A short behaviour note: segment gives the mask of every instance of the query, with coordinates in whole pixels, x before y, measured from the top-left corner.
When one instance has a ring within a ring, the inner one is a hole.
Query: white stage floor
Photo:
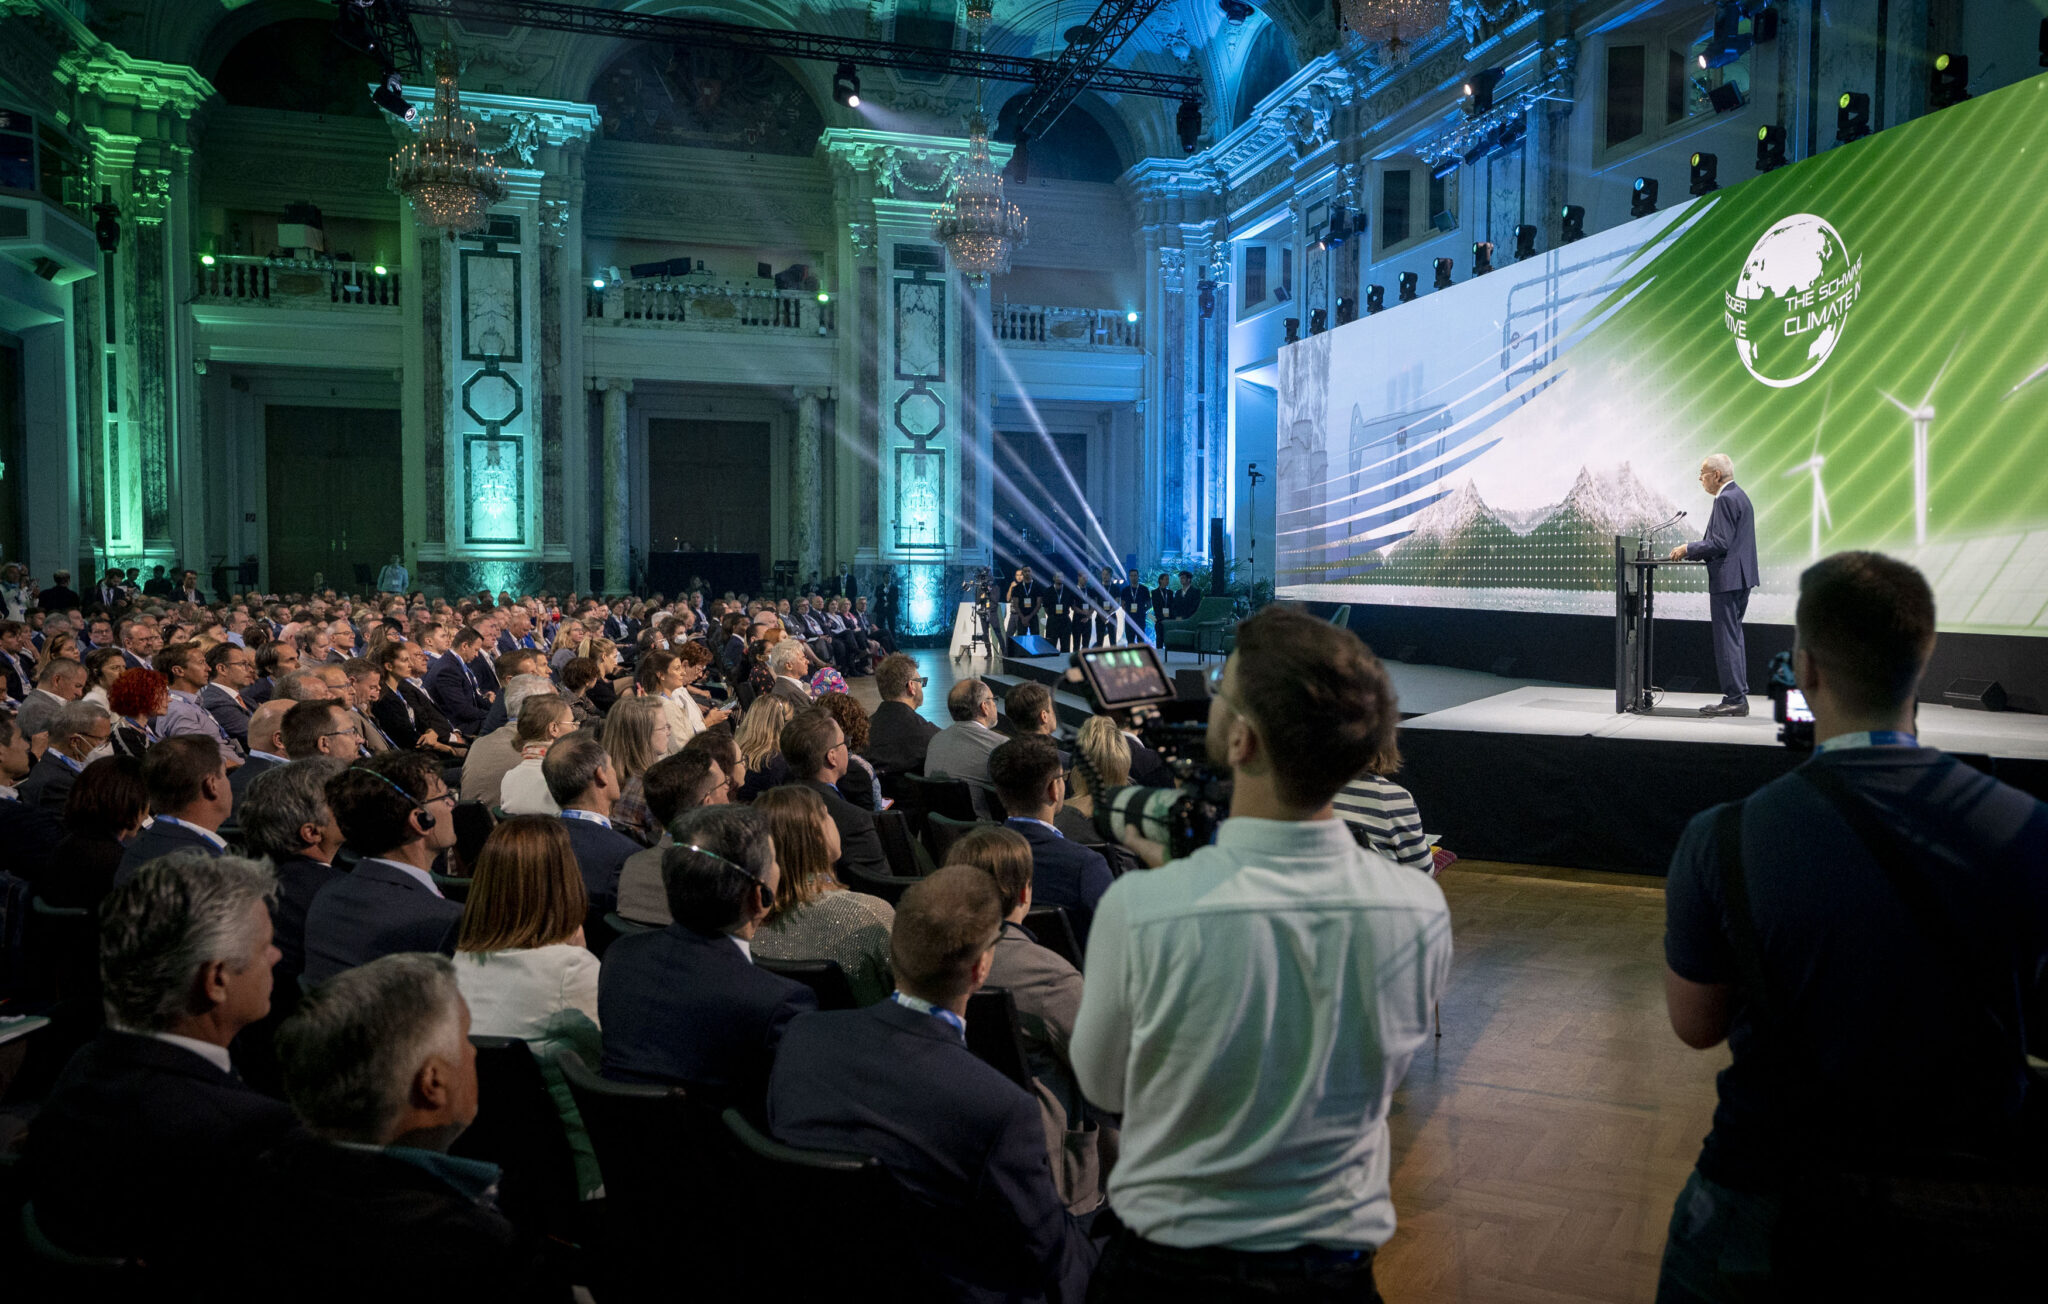
[[[1613,690],[1537,685],[1471,699],[1404,721],[1402,728],[1556,736],[1594,736],[1644,741],[1732,743],[1777,746],[1777,724],[1771,719],[1769,698],[1752,697],[1749,717],[1700,717],[1697,709],[1719,699],[1717,694],[1667,694],[1651,716],[1615,714]],[[1946,751],[2022,759],[2048,759],[2048,716],[1987,712],[1924,704],[1919,708],[1919,735],[1926,744]]]

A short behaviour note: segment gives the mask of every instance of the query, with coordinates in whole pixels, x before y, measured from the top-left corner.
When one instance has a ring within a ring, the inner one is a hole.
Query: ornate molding
[[[562,248],[566,243],[571,205],[565,200],[548,199],[540,202],[538,228],[542,242],[554,248]]]
[[[187,120],[216,93],[210,83],[195,70],[187,66],[134,58],[111,46],[98,42],[94,47],[74,49],[59,60],[59,74],[73,83],[79,94],[154,111],[167,110]]]

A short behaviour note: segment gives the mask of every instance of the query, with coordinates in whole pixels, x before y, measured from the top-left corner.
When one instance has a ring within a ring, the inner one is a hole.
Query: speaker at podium
[[[1009,635],[1006,646],[1006,655],[1016,657],[1051,657],[1060,655],[1060,649],[1050,640],[1042,636],[1030,634]]]

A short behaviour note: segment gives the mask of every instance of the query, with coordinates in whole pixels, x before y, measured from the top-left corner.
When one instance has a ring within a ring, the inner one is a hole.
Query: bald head
[[[248,729],[248,740],[251,750],[268,753],[274,756],[285,756],[285,752],[281,736],[281,730],[284,716],[297,703],[289,699],[273,698],[258,707],[251,717]]]

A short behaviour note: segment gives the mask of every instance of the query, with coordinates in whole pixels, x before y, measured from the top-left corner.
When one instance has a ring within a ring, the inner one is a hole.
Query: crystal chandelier
[[[1433,31],[1447,21],[1449,16],[1449,0],[1338,0],[1343,23],[1364,40],[1380,44],[1397,53],[1405,45]]]
[[[989,146],[987,121],[982,110],[982,81],[976,80],[977,104],[968,121],[968,146],[964,156],[953,166],[946,197],[933,213],[933,233],[945,246],[953,262],[976,288],[986,285],[990,276],[1010,271],[1012,253],[1026,241],[1027,220],[1016,205],[1006,199],[1001,172],[994,166]],[[970,35],[975,52],[980,53],[992,6],[984,0],[969,0]]]
[[[391,160],[391,187],[411,201],[417,221],[454,234],[482,229],[489,208],[507,197],[504,171],[477,146],[475,124],[461,115],[453,50],[444,44],[435,56],[435,109],[415,140],[403,146]]]

